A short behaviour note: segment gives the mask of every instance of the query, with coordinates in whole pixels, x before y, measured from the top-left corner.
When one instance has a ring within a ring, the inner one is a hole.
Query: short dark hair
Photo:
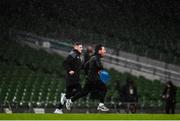
[[[82,43],[80,42],[76,42],[75,41],[74,46],[78,45],[82,45]]]
[[[167,81],[167,84],[171,85],[169,86],[174,86],[172,82],[173,81]]]
[[[90,46],[87,47],[87,52],[90,53],[94,52],[93,51],[93,48]]]
[[[96,45],[95,50],[95,54],[98,54],[98,51],[102,49],[103,46],[101,44],[97,44],[99,45]]]

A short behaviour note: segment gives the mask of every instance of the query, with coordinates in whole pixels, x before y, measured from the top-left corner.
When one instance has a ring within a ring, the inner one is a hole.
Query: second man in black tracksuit
[[[104,101],[107,90],[106,86],[100,79],[99,75],[99,71],[103,69],[103,66],[101,62],[101,58],[105,56],[105,52],[106,52],[105,48],[101,45],[97,45],[95,48],[95,54],[89,59],[88,63],[89,65],[87,81],[82,91],[78,94],[72,97],[71,99],[67,100],[66,105],[68,107],[70,107],[72,103],[73,102],[78,99],[80,98],[89,95],[87,94],[96,90],[98,91],[100,95],[99,96],[99,100],[100,102],[97,108],[97,110],[106,111],[110,110],[104,105]]]

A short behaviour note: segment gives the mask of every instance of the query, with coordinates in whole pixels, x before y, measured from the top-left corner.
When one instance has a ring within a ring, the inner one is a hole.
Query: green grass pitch
[[[28,114],[24,113],[20,114],[21,113],[13,114],[5,114],[1,113],[0,116],[0,120],[180,120],[180,114],[146,114],[58,114]]]

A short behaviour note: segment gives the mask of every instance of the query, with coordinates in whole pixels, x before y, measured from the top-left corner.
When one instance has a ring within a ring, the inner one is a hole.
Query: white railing
[[[118,50],[118,55],[112,52],[116,52],[117,53],[114,49],[107,48],[107,55],[103,60],[107,68],[113,68],[121,72],[129,72],[134,75],[139,76],[144,76],[147,78],[152,79],[150,80],[158,79],[165,82],[166,81],[170,80],[174,82],[175,84],[180,86],[180,67],[175,65],[169,64],[155,60],[144,57],[142,57],[132,54],[120,51],[119,52]],[[30,33],[15,31],[11,31],[11,36],[17,41],[23,41],[43,47],[43,45],[48,45],[50,46],[45,46],[46,49],[52,50],[57,52],[63,55],[68,53],[67,52],[72,48],[72,45],[64,41],[63,41],[52,39],[47,38],[35,35]]]

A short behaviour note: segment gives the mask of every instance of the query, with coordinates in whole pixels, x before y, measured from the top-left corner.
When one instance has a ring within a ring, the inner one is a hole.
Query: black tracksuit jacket
[[[67,73],[66,80],[66,86],[71,86],[77,84],[81,83],[80,82],[80,79],[79,74],[80,76],[80,71],[82,64],[80,56],[80,53],[76,50],[75,49],[71,51],[65,60],[64,59],[63,65]],[[75,73],[72,75],[69,74],[69,70],[70,72],[72,69]]]
[[[101,62],[101,56],[99,54],[95,54],[97,55],[92,56],[89,61],[89,65],[88,76],[88,81],[91,83],[95,83],[99,82],[100,78],[98,72],[103,69],[103,66]]]

